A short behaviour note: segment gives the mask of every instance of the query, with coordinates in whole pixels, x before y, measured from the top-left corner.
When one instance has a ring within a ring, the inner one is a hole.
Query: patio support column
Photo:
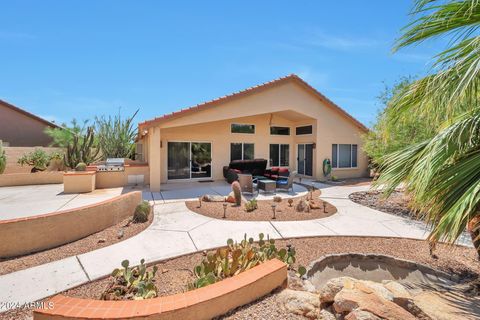
[[[329,159],[328,152],[328,147],[329,147],[325,138],[321,136],[319,131],[317,127],[316,136],[316,148],[314,151],[314,159],[315,163],[314,167],[315,173],[315,179],[322,181],[326,180],[326,178],[323,174],[323,160],[328,157]]]
[[[160,192],[161,176],[161,150],[160,127],[153,127],[149,129],[149,158],[148,163],[149,161],[150,181],[150,188],[151,192]]]

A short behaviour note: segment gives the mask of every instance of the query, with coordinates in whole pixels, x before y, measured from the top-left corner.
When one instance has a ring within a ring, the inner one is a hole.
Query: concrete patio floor
[[[95,190],[94,192],[86,194],[63,194],[63,184],[51,184],[49,185],[17,186],[13,187],[0,187],[0,220],[4,220],[27,217],[80,207],[100,202],[122,194],[124,188],[118,188]]]
[[[144,191],[144,197],[154,205],[154,221],[146,230],[135,236],[119,243],[83,254],[42,265],[0,276],[0,301],[31,302],[47,297],[90,281],[106,276],[125,259],[129,259],[132,264],[138,264],[143,257],[148,263],[225,245],[227,238],[242,239],[244,234],[257,238],[259,233],[267,234],[273,238],[282,238],[320,236],[366,236],[399,237],[425,239],[428,231],[423,223],[384,213],[355,203],[349,200],[348,195],[353,192],[367,190],[370,186],[332,186],[316,183],[316,187],[322,190],[321,198],[336,206],[338,210],[336,214],[322,219],[298,221],[227,221],[210,218],[189,211],[180,197],[194,195],[179,186],[171,186],[157,195]],[[459,243],[471,246],[469,238],[461,238]],[[204,187],[214,189],[218,187],[213,184]]]

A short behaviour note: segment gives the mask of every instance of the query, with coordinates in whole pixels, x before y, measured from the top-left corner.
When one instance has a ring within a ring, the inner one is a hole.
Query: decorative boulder
[[[306,317],[310,319],[318,319],[319,305],[318,296],[312,293],[304,291],[300,291],[285,289],[279,294],[278,299],[281,307],[286,310],[292,313]]]
[[[347,320],[382,320],[382,319],[371,313],[367,311],[357,309],[348,314],[344,319]]]
[[[335,295],[343,289],[344,287],[349,288],[353,288],[355,283],[356,279],[349,277],[341,277],[335,278],[329,280],[319,291],[320,302],[322,305],[327,304],[334,302]]]
[[[202,197],[202,201],[207,202],[224,202],[225,200],[226,199],[222,196],[216,195],[205,195],[203,196]]]

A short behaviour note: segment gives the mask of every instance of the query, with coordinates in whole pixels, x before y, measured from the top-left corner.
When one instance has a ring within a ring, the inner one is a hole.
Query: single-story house
[[[47,147],[52,141],[51,137],[44,133],[45,127],[58,128],[56,124],[41,118],[7,102],[0,99],[0,138],[5,146],[18,147],[33,147],[40,146]]]
[[[332,166],[332,174],[340,178],[350,178],[368,176],[368,159],[362,148],[362,135],[368,131],[365,126],[296,75],[290,75],[173,113],[140,123],[138,137],[137,152],[141,159],[148,162],[150,174],[150,186],[152,191],[159,191],[161,184],[172,181],[201,179],[216,180],[223,179],[223,167],[228,165],[233,160],[267,158],[269,167],[286,167],[302,176],[324,180],[323,163],[325,159],[330,159]],[[198,170],[198,161],[209,164],[209,170]]]

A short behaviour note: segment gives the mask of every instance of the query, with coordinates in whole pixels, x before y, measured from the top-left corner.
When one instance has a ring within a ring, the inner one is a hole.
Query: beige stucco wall
[[[331,158],[332,144],[357,144],[359,148],[358,157],[358,167],[350,169],[334,169],[333,174],[340,178],[344,178],[366,176],[368,163],[366,155],[362,151],[362,141],[361,136],[364,132],[354,122],[294,82],[289,82],[249,95],[227,101],[217,106],[212,106],[193,112],[189,115],[157,124],[156,129],[160,128],[160,137],[157,142],[152,143],[151,134],[152,128],[142,143],[149,146],[146,150],[146,157],[149,161],[151,174],[160,173],[162,183],[166,182],[167,172],[167,141],[199,141],[212,142],[212,173],[214,179],[223,179],[222,168],[230,162],[230,142],[250,142],[255,144],[255,157],[269,159],[269,143],[290,143],[290,170],[296,170],[297,143],[315,143],[313,176],[318,179],[323,179],[322,164],[324,158]],[[232,122],[256,124],[256,134],[230,134],[230,126]],[[269,130],[270,122],[274,125],[285,125],[291,127],[291,136],[271,136]],[[307,136],[295,136],[295,127],[304,124],[314,124],[314,134]],[[153,166],[151,161],[152,147],[156,151],[160,150],[160,160]],[[159,149],[161,140],[163,148]]]
[[[63,172],[57,171],[53,171],[51,172],[22,173],[0,174],[0,187],[13,186],[33,185],[52,184],[59,184],[63,182]]]
[[[38,148],[44,150],[48,154],[55,152],[64,153],[64,149],[60,148],[52,147],[3,147],[6,156],[7,162],[6,168],[3,174],[18,173],[29,173],[33,167],[26,165],[22,166],[18,163],[18,159],[22,157],[22,156],[26,154],[34,151]],[[46,169],[50,171],[50,168]]]
[[[142,198],[141,192],[137,191],[129,193],[98,203],[82,207],[43,215],[17,219],[0,221],[0,257],[10,257],[47,249],[68,243],[79,239],[102,230],[118,223],[127,217],[133,214],[135,208],[140,202]]]
[[[125,171],[116,171],[100,172],[96,172],[96,179],[95,184],[97,189],[123,187],[128,185],[128,175],[144,175],[144,183],[145,185],[149,184],[149,171],[148,166],[125,165]]]
[[[95,190],[96,172],[92,171],[77,172],[71,171],[73,172],[65,172],[63,178],[64,189],[64,193],[86,193],[91,192]]]
[[[0,140],[1,140],[7,143],[11,146],[47,146],[53,141],[50,137],[44,133],[44,130],[47,126],[47,124],[38,120],[32,118],[24,114],[11,109],[11,108],[4,106],[0,101]]]

